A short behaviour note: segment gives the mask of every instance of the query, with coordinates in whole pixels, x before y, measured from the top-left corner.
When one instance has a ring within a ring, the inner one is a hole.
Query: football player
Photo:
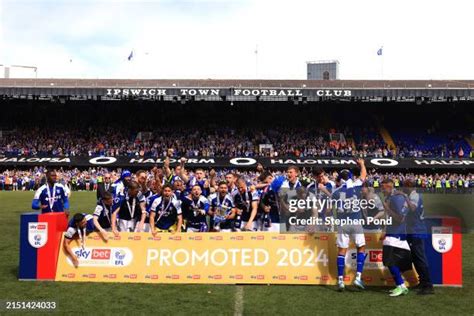
[[[75,239],[79,239],[81,247],[85,249],[85,244],[86,236],[90,233],[94,231],[95,227],[92,215],[87,214],[83,213],[76,213],[70,221],[69,221],[67,230],[64,236],[64,240],[63,245],[65,251],[67,255],[71,260],[73,264],[76,269],[79,265],[79,261],[76,255],[72,250],[70,243]]]
[[[390,291],[390,296],[394,297],[408,294],[409,290],[404,284],[404,280],[401,273],[412,269],[412,263],[410,247],[407,241],[407,236],[406,217],[409,212],[409,208],[406,197],[402,192],[394,190],[394,182],[390,179],[386,179],[382,181],[382,191],[385,198],[383,204],[388,217],[392,219],[392,224],[386,226],[385,236],[383,240],[383,264],[388,268],[394,279],[397,287]]]
[[[46,173],[46,183],[39,188],[36,192],[32,204],[32,209],[39,210],[43,213],[56,212],[64,212],[69,216],[69,207],[68,190],[61,184],[57,182],[57,174],[55,170],[48,170]]]
[[[104,192],[102,196],[97,203],[95,210],[93,214],[93,221],[96,228],[99,232],[102,238],[107,242],[107,232],[110,232],[112,229],[111,218],[112,214],[113,198],[112,194],[109,192]]]
[[[199,185],[195,185],[192,189],[190,194],[184,197],[182,201],[182,209],[183,215],[186,225],[186,232],[208,232],[207,215],[209,211],[209,200],[202,195],[201,187]]]
[[[339,202],[337,205],[337,219],[340,220],[360,221],[362,219],[361,210],[356,204],[360,201],[362,186],[367,177],[367,171],[363,159],[358,159],[357,162],[360,168],[360,175],[357,180],[353,180],[352,173],[348,170],[342,170],[339,175],[339,179],[341,186],[336,189],[333,194],[333,198]],[[351,238],[357,247],[357,268],[356,277],[353,283],[358,289],[365,289],[362,279],[362,274],[366,256],[365,251],[365,238],[362,224],[349,224],[338,226],[337,240],[336,241],[338,249],[337,265],[338,275],[338,290],[342,292],[345,288],[344,279],[345,259]]]
[[[173,193],[172,188],[169,184],[165,184],[162,189],[162,195],[154,200],[150,209],[150,225],[152,234],[155,235],[159,232],[173,232],[180,233],[183,225],[183,220],[181,206],[181,202],[175,198]]]
[[[114,200],[116,197],[123,196],[125,193],[126,189],[128,185],[132,179],[132,175],[130,171],[128,170],[124,170],[121,174],[120,178],[117,180],[112,184],[113,190]]]
[[[257,230],[257,223],[256,219],[259,197],[256,191],[250,191],[247,186],[246,181],[242,178],[238,178],[237,183],[238,192],[234,198],[234,205],[237,210],[237,217],[235,221],[235,230],[253,231]]]
[[[228,192],[227,182],[223,181],[218,184],[218,188],[216,192],[209,197],[210,205],[209,215],[213,217],[213,230],[217,231],[228,232],[232,231],[234,227],[234,220],[236,213],[231,195]]]
[[[145,219],[146,219],[146,201],[144,196],[140,192],[138,183],[131,180],[124,195],[116,198],[115,205],[113,206],[112,221],[112,230],[117,237],[120,229],[121,232],[139,232],[143,231]],[[118,226],[119,230],[117,230],[117,218],[118,220]]]

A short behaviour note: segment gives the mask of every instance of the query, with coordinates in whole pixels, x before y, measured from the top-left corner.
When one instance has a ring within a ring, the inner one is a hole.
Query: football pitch
[[[379,314],[402,315],[408,314],[455,315],[474,315],[474,233],[463,234],[463,288],[436,288],[436,295],[420,296],[413,291],[406,296],[393,298],[387,296],[388,288],[369,287],[364,293],[350,288],[341,294],[332,286],[232,285],[180,285],[150,284],[31,282],[17,280],[19,253],[19,222],[21,213],[30,211],[32,192],[0,192],[0,231],[2,235],[0,246],[0,301],[10,300],[57,301],[57,314],[83,313],[100,314],[175,314],[262,315],[275,314],[304,315],[327,314],[342,315]],[[73,192],[71,199],[71,212],[92,212],[95,206],[95,192]],[[474,203],[473,195],[456,197],[472,210]],[[425,208],[429,214],[429,205],[444,205],[444,201],[430,201],[426,198]],[[7,314],[6,310],[0,310],[0,314]]]

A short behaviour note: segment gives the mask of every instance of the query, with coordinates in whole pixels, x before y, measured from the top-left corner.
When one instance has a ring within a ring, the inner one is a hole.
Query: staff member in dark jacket
[[[413,181],[408,179],[404,182],[404,186],[403,190],[406,195],[407,203],[409,211],[406,217],[407,229],[407,238],[411,251],[413,263],[419,276],[419,284],[416,288],[420,289],[418,293],[423,295],[430,294],[434,294],[433,284],[431,283],[429,264],[425,252],[424,241],[427,237],[427,229],[424,220],[424,214],[423,201],[421,196],[415,189]]]
[[[104,198],[104,194],[107,192],[114,194],[113,193],[113,189],[111,181],[111,175],[108,173],[104,175],[104,180],[103,182],[99,182],[97,186],[97,200]]]

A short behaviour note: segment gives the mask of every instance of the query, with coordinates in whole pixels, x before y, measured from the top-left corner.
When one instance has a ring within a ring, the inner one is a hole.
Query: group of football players
[[[335,178],[320,169],[314,170],[309,184],[300,181],[298,168],[294,166],[288,167],[285,174],[277,175],[258,166],[254,177],[249,178],[234,172],[218,175],[213,169],[207,173],[200,168],[190,172],[184,167],[187,160],[183,159],[172,169],[167,158],[162,168],[155,167],[149,172],[142,170],[133,173],[125,169],[116,180],[109,174],[104,175],[104,182],[98,188],[97,203],[93,214],[77,213],[71,218],[65,237],[64,247],[75,266],[80,264],[70,246],[72,239],[79,239],[82,244],[89,232],[97,231],[105,241],[111,231],[116,236],[123,232],[148,232],[154,235],[160,232],[178,233],[183,232],[281,231],[301,231],[288,223],[289,216],[293,215],[288,206],[291,199],[304,199],[308,197],[329,198],[341,201],[374,200],[373,207],[369,209],[344,208],[340,206],[335,209],[298,210],[296,216],[332,216],[334,210],[338,219],[357,220],[369,216],[376,218],[387,217],[394,219],[394,224],[385,228],[384,253],[384,262],[394,276],[397,286],[392,296],[404,295],[408,292],[401,277],[401,271],[411,268],[410,245],[415,244],[420,247],[419,240],[410,241],[409,237],[426,234],[423,222],[423,206],[419,195],[415,192],[413,183],[402,190],[394,190],[394,182],[388,178],[382,182],[383,201],[366,183],[367,173],[363,159],[358,160],[360,175],[356,178],[349,169],[340,171]],[[362,274],[365,260],[365,233],[372,229],[380,233],[380,227],[368,227],[361,224],[337,225],[338,269],[338,288],[344,290],[345,257],[352,239],[357,248],[357,269],[354,285],[363,290]],[[70,191],[57,181],[56,171],[47,171],[45,184],[36,192],[32,207],[47,212],[68,212]],[[426,258],[420,258],[421,266],[416,268],[426,284],[430,287]]]

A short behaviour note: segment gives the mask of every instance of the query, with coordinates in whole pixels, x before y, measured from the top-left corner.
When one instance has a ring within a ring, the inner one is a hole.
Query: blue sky
[[[306,75],[305,62],[309,60],[339,59],[341,67],[340,74],[342,79],[379,79],[383,77],[387,79],[474,79],[474,43],[472,39],[472,24],[473,0],[438,1],[412,0],[385,1],[359,0],[306,1],[256,0],[235,1],[215,0],[160,1],[64,0],[0,0],[0,64],[12,65],[17,64],[38,66],[38,77],[133,78],[222,78],[304,79]],[[384,57],[376,56],[377,49],[384,45]],[[133,48],[134,59],[129,63],[126,58]],[[31,72],[19,71],[17,75],[32,76]],[[253,53],[258,44],[258,54]]]

